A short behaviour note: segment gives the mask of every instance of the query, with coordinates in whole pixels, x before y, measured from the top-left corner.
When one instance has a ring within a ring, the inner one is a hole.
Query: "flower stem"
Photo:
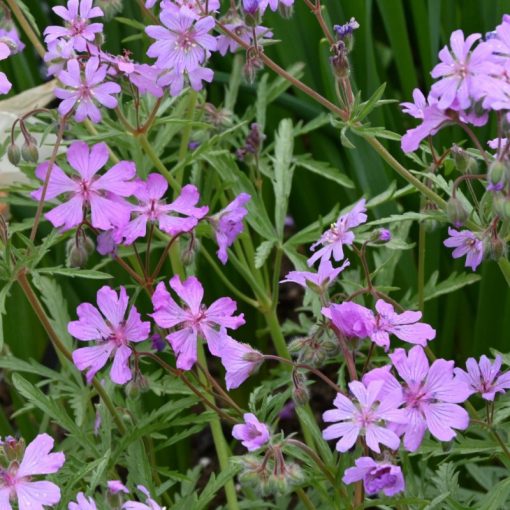
[[[71,353],[62,342],[58,336],[45,312],[43,307],[33,289],[26,275],[26,269],[21,269],[17,276],[17,280],[32,308],[34,312],[37,316],[51,341],[56,351],[60,353],[68,360],[73,362]],[[101,384],[95,377],[92,381],[92,383],[96,391],[111,414],[121,434],[124,435],[127,431],[123,421],[117,412],[113,403]]]
[[[217,455],[221,470],[226,470],[229,466],[229,462],[230,452],[222,430],[221,423],[217,415],[210,420],[210,426]],[[235,487],[233,480],[231,479],[225,483],[224,488],[227,500],[227,508],[230,510],[240,510]],[[206,360],[204,350],[202,344],[199,343],[198,348],[198,359],[203,366],[206,366]],[[200,371],[199,378],[207,385],[207,377]],[[215,399],[212,396],[207,397],[212,403]]]
[[[138,137],[138,139],[144,151],[159,172],[165,177],[172,188],[177,195],[180,191],[181,187],[174,177],[162,162],[150,144],[145,134],[141,133]]]

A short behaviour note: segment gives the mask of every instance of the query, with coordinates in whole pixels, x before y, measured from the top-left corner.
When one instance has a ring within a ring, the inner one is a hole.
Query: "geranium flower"
[[[130,309],[127,318],[125,318],[129,300],[125,288],[121,287],[118,295],[111,287],[103,286],[97,293],[97,300],[98,308],[88,303],[83,303],[78,306],[77,313],[79,320],[70,322],[68,326],[68,332],[74,337],[82,341],[94,341],[97,345],[90,347],[79,348],[72,353],[73,361],[79,370],[87,370],[86,377],[89,384],[97,372],[107,364],[109,358],[113,356],[113,362],[110,374],[112,381],[118,384],[124,384],[132,379],[132,373],[130,368],[129,361],[132,355],[131,342],[137,343],[146,340],[149,335],[151,326],[149,322],[142,322],[139,312],[133,305]]]
[[[177,328],[166,337],[177,356],[177,367],[183,370],[190,370],[196,362],[198,337],[204,338],[211,353],[216,356],[220,356],[223,342],[226,336],[226,328],[236,329],[245,323],[243,313],[237,316],[233,315],[237,307],[236,302],[226,296],[213,302],[207,309],[202,303],[204,291],[202,285],[196,277],[190,276],[183,283],[178,275],[174,275],[169,282],[170,286],[186,306],[181,307],[172,299],[163,282],[159,283],[152,297],[155,312],[151,315],[159,326],[163,328]]]
[[[99,143],[89,148],[85,142],[77,141],[71,144],[67,151],[67,159],[70,165],[79,175],[69,177],[57,164],[53,165],[46,193],[45,200],[51,200],[65,193],[69,199],[44,215],[56,227],[67,231],[83,222],[87,209],[90,208],[91,216],[91,223],[94,228],[105,230],[124,225],[129,221],[131,206],[121,198],[132,195],[137,185],[131,181],[137,172],[133,162],[123,161],[119,162],[101,176],[97,176],[97,172],[106,164],[109,158],[108,148],[105,143]],[[41,181],[45,181],[50,162],[44,162],[37,167],[36,175]],[[32,197],[37,200],[41,200],[43,187],[32,193]]]

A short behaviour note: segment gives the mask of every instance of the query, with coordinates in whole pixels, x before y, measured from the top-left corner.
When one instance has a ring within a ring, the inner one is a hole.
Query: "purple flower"
[[[137,172],[134,163],[126,161],[119,162],[101,176],[95,175],[105,165],[109,157],[108,148],[105,143],[95,144],[90,150],[86,143],[81,141],[76,141],[71,144],[67,152],[67,159],[70,165],[80,175],[72,178],[66,175],[59,166],[53,165],[46,194],[45,200],[50,200],[64,193],[68,196],[68,200],[44,215],[55,227],[62,227],[64,231],[80,224],[84,219],[86,208],[90,208],[91,214],[91,223],[93,227],[102,230],[106,230],[123,225],[129,221],[130,205],[121,198],[132,195],[136,186],[135,182],[130,182]],[[36,175],[41,181],[45,180],[49,166],[49,162],[44,162],[37,167]],[[36,201],[41,199],[43,186],[31,194]]]
[[[356,227],[365,222],[367,219],[365,203],[365,199],[360,199],[352,208],[349,212],[343,215],[339,216],[337,222],[331,225],[330,229],[323,233],[319,240],[311,246],[311,251],[315,251],[318,246],[323,246],[308,259],[308,265],[311,266],[318,260],[324,258],[329,260],[332,256],[335,261],[341,261],[344,257],[343,245],[352,245],[355,237],[351,229]]]
[[[210,83],[212,82],[215,73],[210,69],[206,67],[195,67],[195,69],[180,71],[176,68],[169,72],[162,75],[157,82],[160,87],[170,86],[170,95],[174,97],[179,95],[182,91],[186,82],[189,82],[193,90],[198,91],[202,90],[204,81]]]
[[[88,369],[86,374],[87,382],[90,383],[95,374],[104,366],[112,355],[114,359],[110,373],[112,381],[118,384],[124,384],[133,379],[129,363],[132,352],[130,342],[142,342],[148,338],[151,326],[149,322],[142,322],[136,307],[132,306],[129,311],[127,318],[125,318],[129,300],[125,288],[121,287],[118,295],[113,289],[104,285],[97,293],[97,300],[98,308],[88,303],[83,303],[78,306],[77,313],[79,320],[70,322],[68,326],[68,332],[74,337],[83,341],[95,341],[98,345],[77,349],[72,353],[73,360],[78,369],[82,371]]]
[[[5,73],[0,72],[0,94],[6,94],[12,89],[12,84],[7,77]],[[7,44],[0,42],[0,61],[8,58],[11,54],[11,50]]]
[[[152,499],[148,490],[143,485],[137,485],[138,490],[144,494],[146,498],[146,504],[135,501],[129,501],[123,504],[122,507],[123,510],[166,510],[158,504]]]
[[[368,447],[379,454],[381,443],[395,451],[399,446],[400,442],[398,435],[387,427],[385,422],[390,421],[404,424],[406,419],[404,412],[398,408],[403,401],[401,391],[396,391],[385,393],[383,398],[380,398],[383,381],[373,381],[366,386],[358,381],[351,381],[349,385],[350,392],[355,396],[357,403],[342,394],[338,393],[333,403],[336,409],[326,411],[323,415],[324,422],[339,422],[324,429],[323,436],[326,440],[340,438],[336,445],[336,449],[340,452],[346,452],[353,446],[360,435],[364,436]]]
[[[228,254],[227,249],[233,244],[236,239],[244,230],[243,220],[248,212],[244,206],[252,197],[246,193],[240,193],[230,204],[221,211],[213,216],[211,220],[216,236],[216,240],[219,247],[217,254],[218,258],[225,265],[228,260]]]
[[[60,39],[48,44],[48,50],[44,57],[44,61],[48,67],[47,72],[48,76],[57,76],[66,66],[68,61],[77,57],[76,56],[72,41],[68,41],[61,39]]]
[[[247,14],[253,17],[254,16],[260,11],[260,5],[259,5],[261,0],[242,0],[242,3],[243,11]]]
[[[0,28],[0,41],[7,44],[11,50],[12,54],[20,53],[24,50],[25,46],[21,40],[19,36],[18,32],[14,24],[10,29]]]
[[[428,340],[434,339],[436,335],[436,331],[429,325],[418,321],[422,318],[422,313],[418,311],[406,311],[401,314],[395,313],[393,306],[380,298],[376,303],[376,309],[378,313],[375,318],[375,327],[370,336],[371,340],[376,344],[382,347],[387,351],[390,345],[389,334],[393,334],[401,340],[415,344],[426,346]]]
[[[259,9],[262,15],[264,13],[268,6],[274,12],[279,9],[280,4],[287,8],[291,8],[294,3],[294,0],[259,0]]]
[[[176,14],[168,10],[161,11],[160,18],[164,26],[155,25],[146,27],[146,33],[157,41],[148,48],[147,55],[153,58],[157,58],[156,65],[163,69],[174,69],[180,73],[193,70],[202,65],[209,56],[211,51],[216,51],[216,38],[208,33],[215,25],[215,19],[209,15],[197,21],[183,9]]]
[[[58,79],[69,88],[67,89],[57,87],[54,92],[56,97],[63,100],[58,109],[61,116],[67,115],[77,105],[75,118],[79,123],[88,118],[95,123],[102,121],[102,115],[96,103],[111,109],[116,108],[118,103],[113,94],[117,94],[122,90],[119,84],[112,82],[104,82],[108,69],[106,65],[100,64],[98,57],[92,57],[87,61],[83,74],[79,63],[77,59],[68,60],[67,69],[58,73]]]
[[[88,44],[94,41],[97,34],[103,31],[103,23],[89,23],[90,19],[103,16],[103,11],[98,7],[92,7],[93,0],[69,0],[67,4],[67,8],[60,6],[53,7],[53,11],[66,22],[66,27],[54,26],[50,26],[45,29],[44,34],[46,43],[50,43],[62,38],[69,39],[73,44],[75,50],[82,52],[87,51]]]
[[[483,260],[484,252],[483,242],[472,232],[467,230],[458,231],[450,227],[449,227],[448,232],[450,237],[443,242],[445,246],[454,249],[452,254],[453,258],[459,258],[466,255],[465,267],[470,267],[474,272]]]
[[[356,466],[346,469],[342,481],[346,484],[351,484],[363,480],[363,484],[367,495],[372,496],[382,491],[385,495],[390,497],[405,490],[405,483],[401,468],[386,462],[377,462],[370,457],[361,457],[355,461]]]
[[[465,401],[469,395],[468,386],[459,378],[454,376],[454,362],[441,359],[436,359],[430,366],[424,351],[419,345],[412,348],[408,353],[403,349],[396,349],[390,356],[393,365],[399,375],[404,381],[403,392],[406,421],[399,425],[395,424],[393,428],[399,435],[404,434],[404,446],[411,451],[417,450],[427,429],[437,439],[441,441],[451,441],[456,435],[455,429],[462,430],[466,429],[469,423],[469,417],[466,411],[457,404]],[[374,381],[379,381],[384,383],[380,394],[395,391],[402,387],[396,378],[390,373],[390,366],[375,369],[365,374],[363,381],[369,384]]]
[[[225,23],[224,26],[228,31],[233,33],[242,40],[242,41],[251,46],[253,42],[253,31],[252,27],[248,26],[242,19],[236,18],[229,23]],[[239,45],[237,41],[225,34],[221,34],[217,39],[217,50],[223,57],[229,52],[234,53],[239,49]],[[261,26],[256,26],[254,30],[260,45],[260,39],[265,38],[271,38],[273,34],[267,27]]]
[[[225,335],[220,348],[219,354],[222,363],[226,370],[226,384],[227,390],[238,388],[249,376],[257,370],[262,363],[264,359],[262,354],[247,344],[239,342],[226,335]]]
[[[334,268],[328,259],[321,259],[321,261],[317,273],[302,271],[290,271],[280,283],[296,283],[305,288],[311,287],[312,289],[316,286],[321,293],[325,292],[329,286],[333,283],[341,272],[351,264],[347,259],[339,268]]]
[[[68,510],[97,510],[97,507],[93,499],[89,497],[86,497],[84,493],[82,492],[77,494],[77,502],[70,502],[68,506]]]
[[[270,432],[268,427],[265,423],[261,423],[253,413],[245,413],[243,416],[245,424],[238,424],[233,427],[232,434],[234,438],[240,440],[245,447],[250,451],[254,451],[256,450],[268,442],[270,438]]]
[[[455,368],[455,374],[458,379],[465,382],[469,389],[470,394],[479,393],[485,400],[492,401],[494,400],[496,393],[503,393],[510,388],[510,372],[501,373],[502,357],[498,354],[493,363],[484,355],[482,355],[478,364],[474,358],[469,358],[466,362],[467,372],[459,368]]]
[[[173,203],[167,204],[163,199],[168,187],[166,179],[159,174],[149,174],[146,181],[140,181],[134,195],[139,201],[138,205],[132,207],[132,219],[120,230],[118,237],[124,238],[124,243],[130,245],[137,239],[146,235],[147,223],[157,223],[160,229],[172,236],[185,232],[189,232],[197,225],[198,221],[206,215],[209,207],[195,207],[200,198],[197,188],[191,184],[183,187],[180,194]]]
[[[236,302],[226,296],[213,302],[207,309],[202,303],[204,291],[202,285],[196,277],[190,276],[183,283],[177,274],[170,279],[170,286],[183,302],[186,307],[181,307],[172,299],[163,282],[159,283],[152,297],[155,312],[151,315],[159,326],[163,328],[177,328],[166,337],[177,356],[177,368],[190,371],[197,359],[197,340],[199,336],[206,340],[210,351],[214,356],[220,356],[222,351],[222,344],[225,340],[226,335],[226,328],[236,329],[245,323],[243,313],[237,316],[233,315],[237,307]]]
[[[108,256],[115,257],[117,253],[118,244],[115,239],[114,230],[108,230],[100,233],[96,238],[97,246],[96,248],[98,253],[104,256]]]
[[[492,54],[492,46],[487,43],[481,43],[472,51],[473,44],[480,38],[480,34],[471,34],[465,40],[462,30],[455,30],[450,37],[451,52],[446,45],[439,53],[440,63],[435,66],[431,73],[432,78],[442,78],[431,86],[431,95],[438,99],[437,107],[442,110],[449,108],[457,110],[465,110],[470,107],[473,99],[480,99],[483,88],[484,76],[495,71],[495,66],[490,58]]]
[[[347,36],[351,35],[355,30],[359,28],[359,24],[353,16],[348,22],[342,25],[334,25],[334,30],[338,38],[339,39],[343,39]]]
[[[44,481],[33,481],[33,476],[50,474],[58,472],[66,461],[63,453],[50,453],[54,445],[54,440],[48,434],[39,434],[26,448],[21,463],[14,461],[5,469],[0,469],[0,509],[11,510],[10,502],[17,501],[19,510],[42,510],[44,506],[54,506],[60,501],[61,496],[59,487],[52,482]]]
[[[365,338],[372,335],[376,326],[375,316],[371,310],[361,305],[350,301],[347,301],[340,304],[335,304],[322,308],[322,313],[333,322],[334,326],[340,330],[344,335],[350,338]]]
[[[111,480],[107,482],[107,486],[108,490],[111,494],[116,494],[120,492],[126,493],[127,494],[129,493],[129,489],[119,480]]]
[[[378,233],[378,240],[382,242],[388,242],[392,239],[392,235],[390,231],[387,229],[381,228]]]

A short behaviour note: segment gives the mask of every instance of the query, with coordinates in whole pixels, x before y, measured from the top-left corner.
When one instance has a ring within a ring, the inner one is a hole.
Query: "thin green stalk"
[[[51,341],[56,351],[61,353],[66,359],[72,362],[72,357],[71,353],[62,342],[53,328],[49,319],[46,314],[43,307],[34,291],[26,275],[26,270],[22,269],[18,274],[17,280],[32,308],[34,312],[37,316]],[[121,434],[124,435],[127,431],[125,426],[113,403],[101,384],[95,377],[92,381],[92,383],[96,391],[111,414]]]
[[[279,301],[279,283],[282,259],[283,255],[283,251],[281,247],[277,245],[276,249],[276,253],[274,261],[273,272],[272,291],[271,289],[273,309],[276,311]]]
[[[500,257],[497,262],[500,269],[509,287],[510,287],[510,261],[505,257]]]
[[[255,300],[246,295],[239,290],[225,275],[219,266],[205,248],[200,251],[200,252],[221,280],[233,295],[234,295],[239,299],[245,302],[251,306],[257,309],[260,307],[259,303]]]
[[[314,504],[313,503],[309,498],[302,488],[296,488],[295,491],[300,500],[303,504],[308,510],[317,510]]]
[[[165,177],[172,188],[177,195],[180,191],[181,187],[174,177],[162,162],[150,144],[145,134],[140,134],[137,139],[141,142],[140,143],[146,154],[151,160],[157,170]]]
[[[418,306],[419,310],[424,311],[424,304],[425,298],[424,294],[425,282],[425,267],[426,245],[426,233],[425,226],[424,222],[420,222],[419,227],[418,252]]]
[[[230,454],[228,446],[223,433],[220,420],[218,416],[213,416],[210,421],[210,426],[217,455],[221,471],[229,468],[229,460]],[[227,508],[230,510],[240,510],[234,483],[231,478],[225,485],[224,488],[227,500]],[[207,366],[205,355],[202,344],[199,343],[198,348],[198,359],[203,366]],[[209,384],[207,378],[203,372],[199,372],[199,378],[203,384],[207,386]],[[211,394],[206,397],[213,403],[214,398]]]
[[[186,157],[189,149],[189,145],[192,129],[192,123],[195,113],[198,96],[198,92],[191,90],[188,93],[188,98],[187,111],[185,120],[189,121],[185,125],[182,134],[181,142],[178,155],[178,163],[182,162]],[[176,180],[180,187],[183,179],[184,167],[180,165],[176,173]]]

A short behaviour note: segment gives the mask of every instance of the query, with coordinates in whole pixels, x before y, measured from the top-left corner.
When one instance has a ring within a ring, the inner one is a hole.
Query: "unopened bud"
[[[12,436],[7,436],[2,443],[3,454],[8,461],[12,461],[21,460],[22,457],[25,450],[25,443],[23,439],[18,439]]]
[[[498,216],[503,217],[505,216],[505,205],[507,201],[507,200],[506,196],[502,193],[498,192],[492,194],[493,198],[492,203],[492,210],[494,214]]]
[[[95,247],[94,242],[87,235],[77,235],[76,238],[69,239],[67,246],[67,255],[66,264],[68,267],[81,268],[85,266],[89,257],[93,252]]]
[[[448,219],[455,227],[459,227],[463,225],[466,221],[469,215],[459,199],[455,197],[451,197],[448,201],[447,206],[447,215]]]
[[[181,256],[183,265],[188,266],[192,265],[195,259],[196,254],[198,249],[198,242],[195,236],[192,236],[190,240],[182,251]]]
[[[292,376],[294,388],[293,389],[292,397],[294,401],[297,406],[301,406],[305,405],[309,402],[310,396],[308,389],[306,385],[306,377],[300,372],[294,371]]]
[[[475,173],[477,166],[476,160],[466,151],[457,145],[453,145],[451,152],[455,166],[460,173],[464,173],[466,174],[471,173]]]
[[[291,18],[294,12],[293,5],[285,5],[284,3],[280,2],[278,8],[279,13],[282,18],[287,19]]]
[[[39,153],[36,145],[31,141],[24,143],[21,150],[21,154],[23,158],[26,162],[37,163],[39,159]]]
[[[17,145],[12,143],[8,146],[7,153],[8,159],[10,163],[16,166],[18,165],[21,159],[21,151]]]
[[[488,249],[489,255],[493,260],[497,260],[503,257],[506,257],[507,247],[506,243],[498,236],[496,235],[491,237],[490,237]]]
[[[488,172],[488,191],[499,191],[504,188],[505,182],[506,169],[506,165],[501,161],[495,160],[490,164]]]

